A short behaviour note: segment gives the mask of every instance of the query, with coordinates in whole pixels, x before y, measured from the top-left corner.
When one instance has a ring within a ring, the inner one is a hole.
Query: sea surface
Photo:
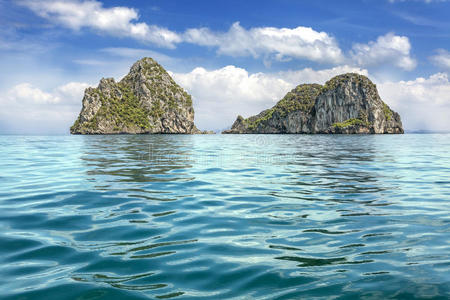
[[[350,299],[450,299],[450,134],[407,134],[402,135],[150,135],[128,136],[0,136],[0,299]]]

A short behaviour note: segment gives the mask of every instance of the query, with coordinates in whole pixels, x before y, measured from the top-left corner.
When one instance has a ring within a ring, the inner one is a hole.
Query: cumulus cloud
[[[203,68],[196,68],[188,73],[171,73],[175,80],[193,96],[195,111],[195,122],[201,129],[221,129],[229,127],[234,121],[238,114],[248,117],[272,106],[290,90],[300,83],[322,83],[336,75],[347,72],[357,72],[363,74],[367,74],[366,70],[346,66],[327,69],[317,71],[309,68],[300,70],[275,73],[258,73],[250,74],[247,70],[233,66],[226,67],[209,71]]]
[[[247,29],[236,22],[226,31],[222,32],[214,31],[208,28],[191,28],[182,33],[178,33],[165,28],[139,21],[139,15],[136,9],[128,7],[104,7],[101,2],[94,0],[22,0],[18,2],[27,7],[40,16],[52,22],[74,30],[89,28],[97,33],[120,37],[128,37],[147,43],[151,43],[161,47],[174,48],[180,43],[184,42],[216,49],[218,54],[239,57],[247,56],[255,58],[262,58],[266,64],[273,60],[286,61],[293,59],[299,59],[336,65],[346,62],[355,64],[361,67],[369,67],[383,65],[395,66],[407,70],[413,70],[417,64],[416,60],[411,57],[411,45],[408,37],[395,35],[391,33],[378,37],[376,41],[354,44],[350,52],[343,53],[335,38],[326,32],[320,32],[308,27],[285,28],[265,27],[255,27]],[[143,49],[115,48],[109,48],[104,51],[124,56],[141,55],[154,52]],[[80,64],[94,65],[102,62],[88,59],[75,61]],[[162,59],[167,57],[160,55]]]
[[[60,103],[65,104],[74,103],[74,99],[80,100],[83,93],[86,88],[89,87],[89,83],[71,82],[58,87],[51,93],[43,91],[29,83],[22,83],[14,86],[7,92],[7,96],[4,100],[16,103],[21,105],[40,104],[56,104]]]
[[[78,112],[79,112],[84,90],[90,85],[86,83],[74,82],[70,82],[66,84],[58,87],[49,92],[43,90],[29,83],[21,83],[14,86],[0,96],[0,118],[4,123],[8,124],[8,129],[0,128],[4,131],[15,133],[66,133],[71,124],[75,119]]]
[[[28,83],[22,83],[13,87],[8,93],[8,98],[11,102],[15,102],[21,104],[48,104],[61,102],[59,96],[45,92],[35,87]]]
[[[444,69],[450,69],[450,52],[444,49],[439,49],[435,51],[438,53],[430,58],[433,63],[437,66]]]
[[[59,96],[58,97],[67,103],[74,103],[79,104],[86,88],[87,88],[91,85],[87,83],[75,82],[70,82],[66,84],[61,86],[60,86],[55,89],[55,93]]]
[[[392,64],[405,70],[412,70],[416,67],[417,63],[415,59],[411,57],[410,53],[411,49],[411,45],[408,37],[395,35],[394,33],[387,33],[386,35],[378,37],[376,41],[371,41],[367,44],[362,44],[360,43],[354,44],[350,53],[351,58],[359,65],[364,67],[375,66],[383,64]]]
[[[283,80],[278,78],[272,77],[262,73],[250,74],[244,69],[233,66],[228,66],[220,69],[209,71],[203,68],[197,68],[188,73],[179,73],[173,74],[174,79],[193,96],[195,112],[195,120],[199,128],[210,129],[221,129],[230,126],[238,114],[242,114],[255,113],[261,110],[269,107],[284,93],[289,90],[291,85]]]
[[[325,32],[318,32],[308,27],[286,28],[260,27],[245,29],[236,21],[227,32],[214,32],[207,28],[196,28],[187,30],[184,35],[185,41],[196,44],[205,46],[218,47],[217,53],[234,56],[252,56],[256,58],[273,55],[278,60],[283,60],[291,58],[307,59],[312,61],[338,63],[343,60],[343,56],[342,52],[334,38]]]
[[[112,36],[127,37],[169,48],[175,48],[178,43],[186,42],[202,46],[216,47],[219,54],[234,56],[251,56],[255,58],[262,57],[266,59],[273,58],[280,61],[295,58],[336,64],[343,61],[344,56],[335,38],[324,32],[320,32],[308,27],[284,28],[266,27],[244,28],[236,21],[227,32],[215,32],[207,28],[192,28],[183,33],[178,33],[156,25],[150,25],[144,22],[138,22],[139,16],[137,9],[126,7],[117,7],[105,8],[102,3],[95,0],[22,0],[19,3],[30,9],[38,15],[52,22],[74,30],[79,30],[83,28],[89,28],[101,34],[107,34]]]
[[[176,33],[165,28],[154,25],[149,25],[143,22],[135,22],[140,18],[136,9],[125,7],[120,7],[104,8],[101,2],[93,0],[80,1],[78,0],[69,1],[59,0],[22,0],[20,3],[30,9],[39,16],[74,30],[79,30],[82,28],[89,28],[98,32],[114,36],[125,37],[129,37],[146,42],[150,42],[163,47],[174,48],[176,43],[181,42],[181,37]]]
[[[377,84],[381,97],[393,108],[401,114],[404,128],[412,130],[424,129],[427,130],[450,130],[450,120],[448,116],[450,115],[450,83],[447,73],[438,73],[426,78],[419,78],[410,81],[390,82],[381,83]]]
[[[227,31],[222,32],[214,31],[208,28],[191,28],[182,33],[178,33],[165,28],[139,21],[139,15],[136,9],[128,7],[103,7],[102,3],[95,0],[22,0],[18,2],[27,7],[40,16],[52,22],[74,30],[88,28],[102,34],[121,37],[126,37],[168,48],[174,48],[180,43],[188,43],[217,49],[217,54],[238,57],[245,57],[262,58],[266,64],[273,60],[286,61],[293,59],[299,59],[336,65],[346,62],[355,64],[361,67],[369,67],[383,65],[395,66],[407,70],[413,70],[417,64],[416,60],[411,57],[411,45],[408,37],[400,36],[390,33],[378,37],[376,41],[370,41],[366,44],[362,43],[354,44],[350,52],[344,53],[339,46],[337,40],[328,33],[316,31],[312,28],[300,26],[295,28],[255,27],[247,29],[241,26],[239,22],[235,22]],[[134,56],[148,53],[153,54],[150,50],[140,49],[118,48],[108,48],[104,51],[125,56]],[[91,65],[99,64],[99,61],[87,60],[78,60],[77,63]]]

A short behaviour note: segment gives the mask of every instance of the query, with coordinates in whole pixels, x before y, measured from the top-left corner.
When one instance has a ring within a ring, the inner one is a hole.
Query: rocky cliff
[[[150,58],[144,58],[133,64],[129,73],[119,82],[115,82],[113,78],[102,78],[97,88],[87,88],[82,101],[82,109],[78,118],[70,129],[71,134],[106,134],[129,133],[133,134],[148,133],[182,133],[186,134],[201,133],[194,124],[194,111],[191,96],[178,85],[174,81],[166,71],[157,62]]]
[[[393,111],[381,99],[374,84],[365,76],[353,73],[349,73],[334,77],[323,86],[316,84],[301,84],[291,91],[273,107],[247,119],[239,116],[230,129],[222,133],[345,133],[349,134],[362,133],[403,133],[402,123],[399,114]]]

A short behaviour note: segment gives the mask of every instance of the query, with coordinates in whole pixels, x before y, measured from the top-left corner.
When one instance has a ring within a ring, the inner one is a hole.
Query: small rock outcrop
[[[351,134],[365,133],[369,134],[382,133],[388,133],[399,134],[404,132],[399,114],[391,110],[388,105],[383,102],[378,94],[376,86],[365,76],[353,73],[348,73],[331,78],[324,86],[317,84],[303,84],[298,86],[291,91],[273,107],[264,111],[257,115],[245,119],[239,115],[230,130],[222,132],[226,134],[255,133],[304,133],[309,134],[320,133]]]
[[[79,116],[69,131],[73,134],[111,134],[176,133],[184,134],[207,133],[198,130],[194,124],[194,111],[191,96],[173,80],[163,67],[151,58],[144,58],[133,64],[128,75],[118,82],[111,78],[102,78],[97,88],[86,88],[82,103],[82,109]]]

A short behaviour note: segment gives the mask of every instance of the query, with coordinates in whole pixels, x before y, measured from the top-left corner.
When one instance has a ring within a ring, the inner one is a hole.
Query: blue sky
[[[84,89],[89,86],[96,86],[101,77],[113,77],[118,80],[125,75],[133,62],[144,56],[151,56],[163,65],[180,85],[193,95],[197,125],[203,129],[222,129],[231,125],[237,114],[248,116],[271,106],[297,84],[313,82],[323,83],[334,75],[351,71],[367,75],[377,84],[381,96],[392,108],[400,112],[406,129],[450,130],[450,86],[448,75],[450,68],[450,1],[439,0],[292,1],[137,1],[31,0],[9,1],[0,0],[0,89],[0,133],[58,134],[67,132],[79,112]]]

